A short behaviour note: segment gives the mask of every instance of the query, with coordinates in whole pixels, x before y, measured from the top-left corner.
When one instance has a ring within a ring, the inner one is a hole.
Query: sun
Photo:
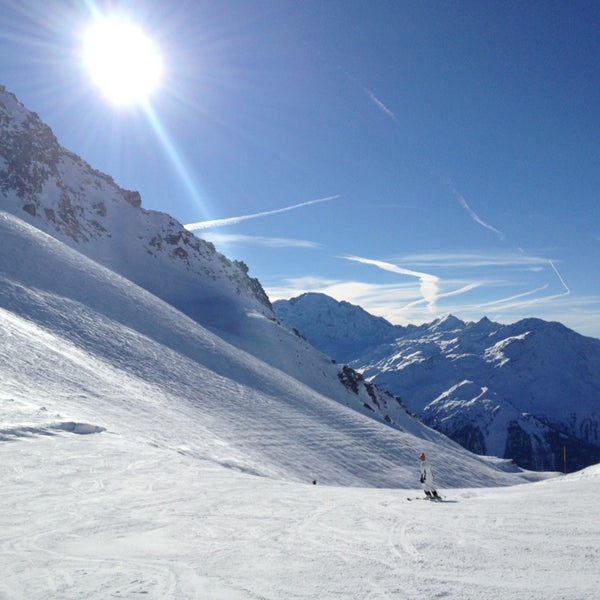
[[[138,26],[124,18],[114,17],[106,17],[97,19],[85,33],[83,39],[82,60],[89,77],[107,101],[118,106],[129,106],[144,103],[159,87],[163,70],[162,58],[158,48],[151,38],[142,31]]]

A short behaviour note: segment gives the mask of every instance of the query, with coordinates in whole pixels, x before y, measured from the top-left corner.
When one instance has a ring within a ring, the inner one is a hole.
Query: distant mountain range
[[[406,406],[426,423],[476,453],[509,458],[522,467],[538,470],[572,470],[600,462],[600,340],[582,336],[558,323],[528,318],[511,325],[495,323],[485,318],[475,323],[466,323],[451,315],[421,326],[396,326],[346,302],[339,302],[325,295],[309,293],[293,299],[274,302],[273,307],[278,317],[302,334],[313,346],[362,373],[366,379],[400,396]]]

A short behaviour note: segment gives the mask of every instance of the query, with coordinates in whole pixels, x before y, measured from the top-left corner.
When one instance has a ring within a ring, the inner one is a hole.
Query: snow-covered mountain
[[[517,464],[530,469],[563,469],[565,454],[568,471],[600,462],[600,340],[582,336],[560,324],[536,319],[526,319],[510,325],[501,325],[484,318],[476,323],[465,323],[452,315],[421,326],[398,327],[359,308],[319,294],[306,294],[292,300],[274,302],[274,309],[281,319],[301,332],[313,345],[346,362],[364,374],[365,378],[401,396],[405,405],[427,423],[474,452],[513,459]]]
[[[155,295],[235,345],[248,351],[319,391],[376,418],[385,418],[389,422],[401,422],[405,417],[405,410],[397,399],[367,384],[356,374],[332,364],[330,359],[315,351],[301,338],[293,335],[277,323],[266,294],[257,280],[249,277],[247,265],[239,261],[231,261],[216,251],[212,244],[196,237],[169,215],[143,209],[139,193],[121,189],[110,177],[92,168],[80,158],[59,145],[50,129],[11,94],[0,88],[0,122],[2,129],[0,140],[0,207]],[[372,405],[384,408],[376,413]]]
[[[252,459],[248,470],[304,478],[312,476],[331,482],[353,481],[378,485],[400,485],[414,464],[416,448],[438,446],[446,461],[463,460],[464,450],[408,414],[398,399],[368,383],[348,367],[338,365],[278,322],[258,281],[248,278],[246,267],[219,254],[212,245],[195,237],[168,215],[142,209],[139,194],[124,190],[59,145],[48,127],[4,89],[0,93],[0,205],[1,215],[0,303],[7,326],[21,331],[27,323],[47,341],[49,356],[40,355],[39,364],[57,363],[56,349],[66,344],[67,370],[56,369],[54,385],[70,398],[83,398],[79,409],[69,400],[70,412],[98,411],[96,387],[102,389],[106,383],[84,383],[65,374],[73,370],[71,356],[76,351],[137,378],[197,407],[200,431],[217,428],[219,439],[228,439],[236,464],[249,460],[247,454],[263,453],[262,460]],[[29,358],[27,349],[11,347],[4,352],[2,383],[16,378],[29,391],[38,383],[27,383]],[[513,482],[508,465],[486,462],[473,482]],[[291,451],[282,452],[282,447],[311,447],[310,456],[287,463]],[[445,485],[457,485],[465,479],[449,468]],[[6,431],[21,431],[23,423],[12,423]],[[242,450],[248,438],[254,440],[249,451]],[[193,439],[179,440],[193,447]]]
[[[368,350],[381,344],[393,342],[405,332],[404,327],[391,325],[385,318],[373,316],[360,307],[344,301],[340,302],[324,294],[307,293],[295,298],[275,301],[272,306],[280,319],[295,328],[312,343],[322,351],[340,362],[348,363]]]

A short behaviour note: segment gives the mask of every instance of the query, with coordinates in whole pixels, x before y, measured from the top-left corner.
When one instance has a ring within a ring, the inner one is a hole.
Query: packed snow
[[[414,490],[317,486],[249,475],[190,455],[182,449],[175,451],[112,431],[94,435],[31,436],[4,446],[1,467],[3,485],[0,491],[2,539],[0,595],[3,599],[205,598],[214,600],[347,598],[362,599],[561,599],[580,600],[597,598],[599,581],[600,512],[596,498],[600,473],[598,469],[548,482],[513,487],[444,490],[447,502],[406,501],[406,497],[420,494]]]

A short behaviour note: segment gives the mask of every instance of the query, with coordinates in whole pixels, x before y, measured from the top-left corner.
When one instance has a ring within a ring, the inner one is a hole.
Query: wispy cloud
[[[263,217],[271,215],[285,212],[305,207],[315,204],[333,200],[339,198],[339,195],[334,195],[305,202],[277,209],[246,215],[236,216],[227,218],[198,222],[185,225],[185,228],[191,231],[208,229],[236,224],[244,221]]]
[[[319,248],[322,244],[306,240],[258,236],[253,236],[237,234],[224,234],[209,232],[203,235],[203,239],[214,243],[217,245],[224,244],[241,243],[252,244],[270,247],[285,248]]]
[[[451,297],[462,295],[467,293],[481,286],[481,282],[473,282],[462,285],[461,287],[444,292],[439,292],[437,295],[437,301]],[[425,302],[425,299],[420,299],[409,303],[402,306],[402,310],[406,311],[411,309]]]
[[[448,252],[409,254],[402,256],[402,262],[440,269],[445,268],[474,268],[497,267],[512,267],[530,270],[540,270],[548,266],[548,258],[524,253],[522,251],[518,253],[512,252],[491,253],[487,252]]]
[[[374,266],[386,271],[394,273],[418,278],[420,282],[420,290],[424,300],[428,305],[430,309],[434,310],[439,293],[439,278],[435,275],[404,268],[389,262],[348,255],[341,258],[351,261]]]
[[[496,234],[501,240],[505,239],[504,233],[482,219],[469,205],[464,197],[456,190],[452,184],[449,184],[452,191],[461,207],[466,211],[473,221],[488,230]]]
[[[518,294],[512,294],[506,297],[478,303],[477,308],[482,312],[492,309],[514,309],[542,303],[547,304],[572,292],[556,266],[554,261],[545,257],[526,254],[522,252],[516,253],[501,253],[497,254],[477,253],[436,253],[404,256],[402,260],[413,265],[419,265],[440,270],[453,270],[462,269],[464,278],[469,273],[485,269],[485,279],[480,280],[474,287],[496,288],[522,285],[523,279],[514,273],[520,271],[535,273],[542,278],[549,267],[563,289],[560,293],[540,294],[551,289],[551,281],[547,281],[542,285]],[[438,300],[448,296],[443,293],[439,293]]]

